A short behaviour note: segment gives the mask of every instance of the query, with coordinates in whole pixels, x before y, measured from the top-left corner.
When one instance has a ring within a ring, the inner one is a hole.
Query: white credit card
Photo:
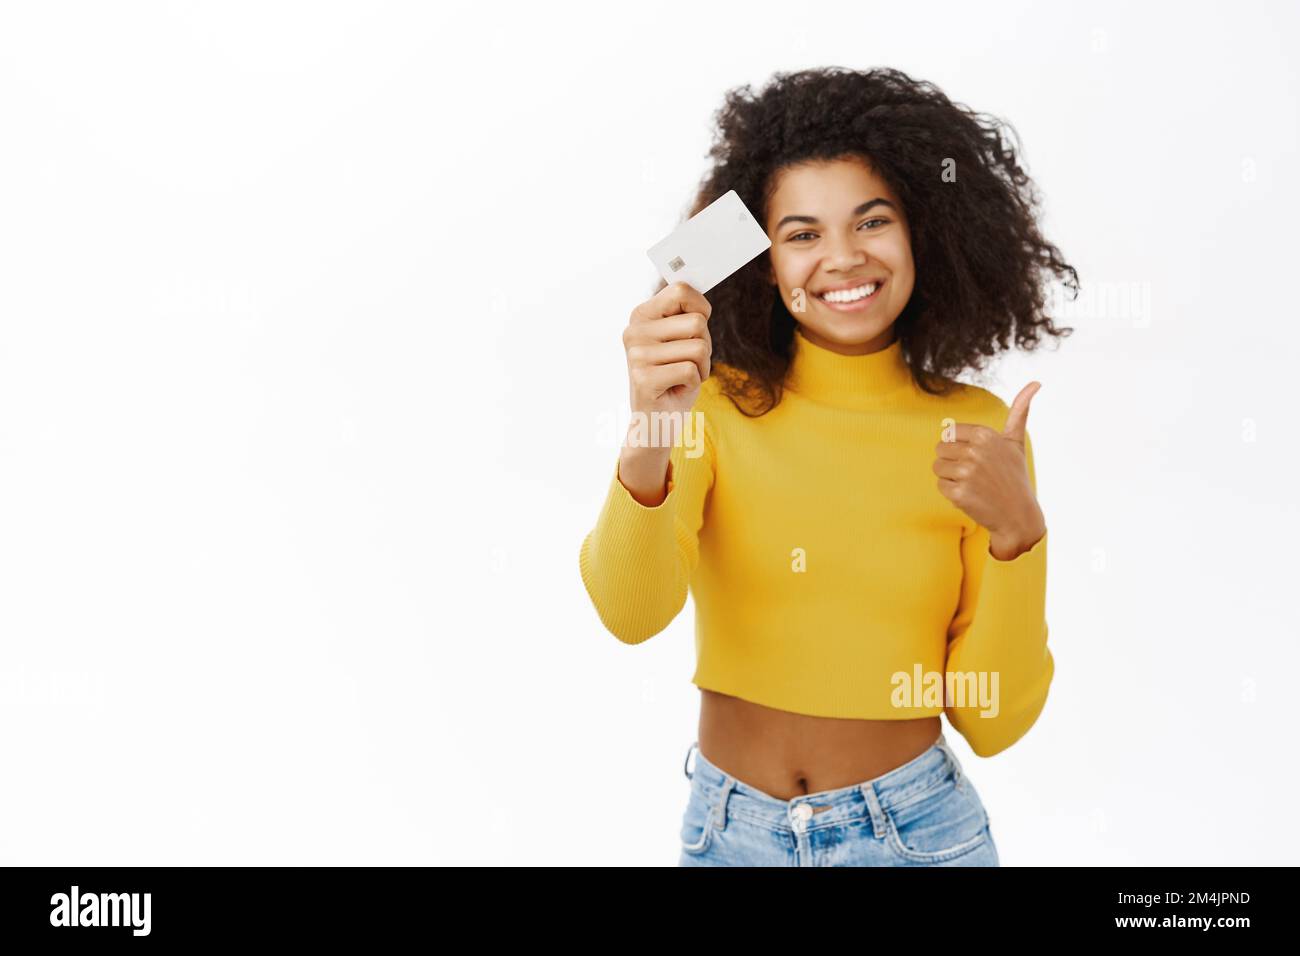
[[[647,255],[667,283],[685,282],[701,293],[707,292],[772,246],[770,239],[735,191],[731,190],[706,207],[648,250]]]

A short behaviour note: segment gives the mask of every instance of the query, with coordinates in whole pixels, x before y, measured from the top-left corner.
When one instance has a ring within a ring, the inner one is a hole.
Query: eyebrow
[[[887,207],[896,211],[894,204],[883,198],[875,198],[860,205],[853,210],[852,216],[857,217],[878,206]],[[820,221],[815,217],[798,215],[791,215],[783,218],[776,226],[774,231],[779,230],[786,224],[790,222],[800,222],[810,224],[816,224]]]

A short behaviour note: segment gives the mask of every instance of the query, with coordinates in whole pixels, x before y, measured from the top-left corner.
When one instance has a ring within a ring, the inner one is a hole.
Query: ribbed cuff
[[[1043,630],[1043,645],[1045,645],[1045,585],[1047,573],[1047,555],[1048,535],[1046,531],[1033,547],[1010,560],[999,560],[989,552],[983,565],[981,585],[972,628],[978,626],[981,614],[998,616],[1005,634],[1022,635]]]
[[[580,550],[580,571],[586,590],[607,629],[625,643],[638,643],[661,631],[679,608],[671,608],[678,558],[671,463],[664,502],[650,508],[637,501],[619,479],[617,460],[604,503],[595,527],[585,539]]]

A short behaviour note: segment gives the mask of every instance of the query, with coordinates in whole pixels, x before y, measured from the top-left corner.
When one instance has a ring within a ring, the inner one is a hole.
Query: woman
[[[989,391],[953,379],[1015,342],[1032,349],[1041,334],[1068,335],[1043,314],[1045,282],[1057,276],[1077,294],[1077,275],[1036,226],[1038,199],[998,121],[951,102],[939,89],[897,71],[828,69],[776,75],[763,90],[734,89],[719,114],[712,169],[699,190],[691,215],[733,188],[767,230],[771,248],[704,296],[684,284],[664,286],[634,310],[624,332],[633,419],[598,520],[580,548],[581,577],[604,625],[624,643],[638,644],[665,628],[694,594],[700,728],[685,757],[691,791],[682,823],[681,865],[999,865],[988,814],[942,732],[942,713],[981,757],[1003,751],[1026,733],[1043,708],[1054,670],[1045,621],[1046,523],[1039,505],[1026,415],[1039,383],[1026,385],[1009,407]]]

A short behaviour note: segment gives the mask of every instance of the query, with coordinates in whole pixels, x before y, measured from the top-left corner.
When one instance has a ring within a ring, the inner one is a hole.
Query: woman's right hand
[[[708,325],[712,307],[701,293],[684,282],[670,284],[634,309],[623,335],[627,359],[633,420],[620,458],[619,479],[638,502],[654,507],[665,498],[664,486],[672,447],[699,394],[703,382],[710,375],[712,346]]]
[[[634,309],[623,335],[629,373],[631,409],[633,413],[676,412],[685,413],[693,407],[703,381],[709,377],[712,345],[708,324],[712,308],[702,294],[686,283],[678,282],[667,286]]]

